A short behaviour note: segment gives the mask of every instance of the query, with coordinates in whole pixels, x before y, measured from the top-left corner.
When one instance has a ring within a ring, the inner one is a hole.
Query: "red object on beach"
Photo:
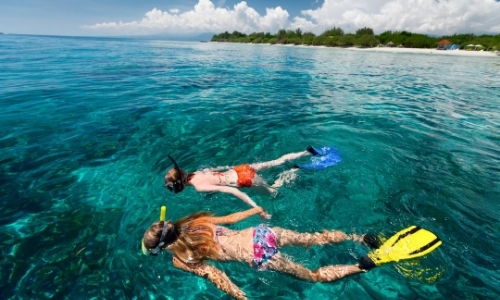
[[[438,42],[438,45],[446,45],[451,44],[453,43],[447,40],[442,40]]]
[[[442,40],[438,42],[438,46],[437,46],[436,50],[446,50],[448,46],[448,45],[453,44],[453,43],[447,40]]]

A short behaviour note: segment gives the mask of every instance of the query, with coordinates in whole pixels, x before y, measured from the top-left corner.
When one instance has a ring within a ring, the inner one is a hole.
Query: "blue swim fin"
[[[309,146],[307,149],[307,151],[314,155],[311,159],[311,163],[296,164],[298,168],[310,170],[319,170],[324,169],[337,164],[342,160],[339,153],[338,149],[334,147],[326,147],[316,148]]]

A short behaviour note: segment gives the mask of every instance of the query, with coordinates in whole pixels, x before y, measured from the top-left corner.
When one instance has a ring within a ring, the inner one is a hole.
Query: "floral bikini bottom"
[[[263,265],[277,253],[278,253],[277,245],[276,241],[276,237],[273,231],[265,225],[261,224],[258,227],[254,228],[253,235],[253,244],[254,256],[253,263],[254,267],[260,270],[264,270],[267,269]]]

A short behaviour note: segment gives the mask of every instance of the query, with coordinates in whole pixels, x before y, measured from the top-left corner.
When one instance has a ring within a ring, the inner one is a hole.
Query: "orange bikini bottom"
[[[252,183],[256,173],[254,169],[248,164],[244,164],[234,167],[234,169],[238,175],[238,179],[237,183],[238,187],[248,187],[252,186]]]

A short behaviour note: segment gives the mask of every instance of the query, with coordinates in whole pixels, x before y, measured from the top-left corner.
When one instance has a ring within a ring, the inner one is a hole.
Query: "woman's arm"
[[[227,276],[224,272],[212,266],[201,263],[193,265],[189,264],[185,264],[175,257],[173,259],[173,265],[176,267],[185,271],[193,273],[197,275],[208,279],[217,286],[216,287],[230,295],[236,299],[247,299],[244,292],[237,287]]]
[[[258,205],[246,194],[237,189],[237,188],[225,186],[211,185],[198,185],[193,187],[199,192],[219,192],[231,194],[235,196],[253,207],[258,207]]]
[[[259,207],[248,195],[233,187],[213,185],[204,185],[200,186],[198,185],[193,187],[199,192],[219,192],[231,194],[242,200],[255,208]],[[264,219],[269,219],[272,217],[267,212],[263,210],[264,211],[260,212],[260,216]]]
[[[261,207],[256,207],[251,209],[241,212],[234,213],[226,216],[220,217],[212,217],[210,221],[214,224],[233,224],[256,214],[260,214],[265,212],[264,211]]]

